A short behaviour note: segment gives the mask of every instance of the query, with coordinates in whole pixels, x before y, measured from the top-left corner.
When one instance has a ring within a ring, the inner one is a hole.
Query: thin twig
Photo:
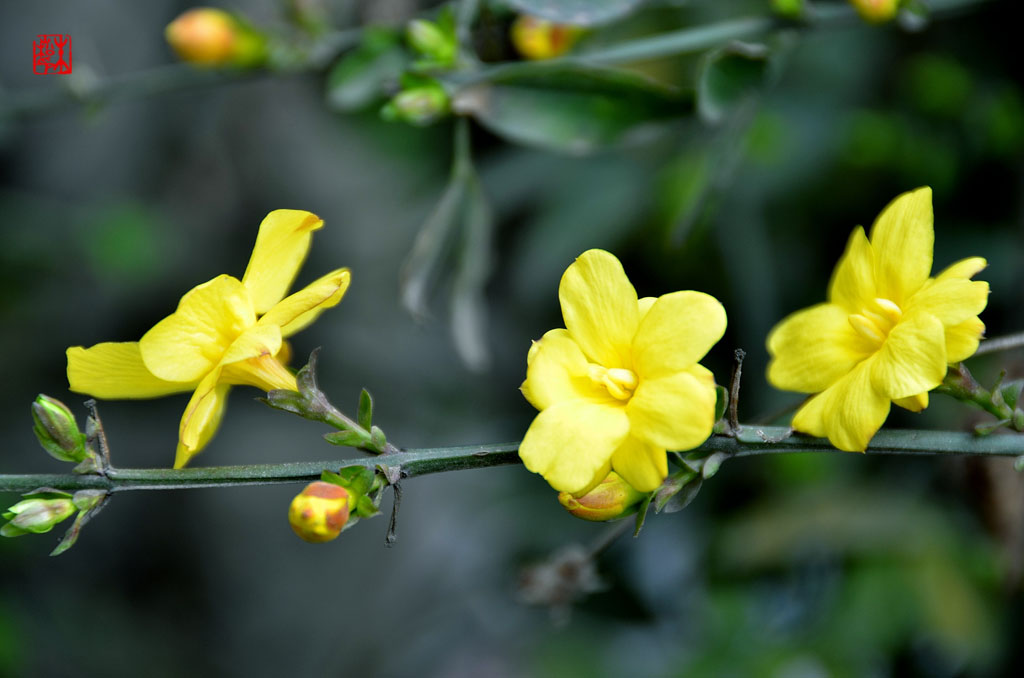
[[[978,348],[974,355],[977,356],[1002,351],[1015,349],[1024,347],[1024,332],[1015,334],[987,339],[980,343]]]

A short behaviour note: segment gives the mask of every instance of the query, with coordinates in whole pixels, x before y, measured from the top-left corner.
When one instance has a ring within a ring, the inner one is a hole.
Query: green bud
[[[397,95],[380,111],[385,120],[396,121],[403,121],[418,126],[426,126],[438,120],[449,112],[449,99],[441,85],[433,81],[404,90]]]
[[[584,520],[595,521],[607,521],[617,519],[634,513],[638,504],[643,500],[646,495],[636,490],[617,474],[612,471],[599,485],[581,497],[575,497],[567,492],[560,492],[557,500],[573,515]]]
[[[406,31],[407,39],[411,47],[425,56],[437,65],[449,66],[454,64],[457,51],[457,47],[454,33],[447,32],[438,24],[422,19],[415,19],[409,23]]]
[[[0,536],[11,537],[20,536],[27,533],[44,533],[49,531],[58,523],[72,516],[78,510],[70,497],[48,498],[31,498],[23,500],[11,507],[2,516],[10,521],[0,529]]]
[[[86,436],[80,432],[74,417],[67,406],[59,400],[40,394],[32,404],[31,409],[34,422],[34,431],[44,449],[53,457],[61,461],[72,462],[82,462],[88,455],[85,444]]]

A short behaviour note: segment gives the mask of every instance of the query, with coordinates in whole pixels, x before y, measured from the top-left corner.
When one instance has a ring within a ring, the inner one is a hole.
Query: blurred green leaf
[[[486,321],[484,289],[491,270],[492,213],[470,157],[468,120],[461,119],[456,126],[455,155],[451,179],[440,201],[420,231],[403,271],[401,294],[403,305],[417,318],[428,316],[428,297],[454,248],[454,277],[452,281],[450,322],[456,348],[460,357],[467,366],[475,370],[485,369],[489,363],[489,352],[486,345]]]
[[[636,74],[608,68],[568,63],[530,63],[499,68],[488,74],[486,78],[458,89],[453,95],[452,108],[456,113],[470,115],[493,132],[515,142],[572,154],[584,154],[605,147],[643,140],[655,134],[665,121],[692,113],[692,103],[689,98]]]
[[[955,118],[963,115],[970,99],[973,85],[970,72],[955,59],[937,54],[923,54],[916,57],[908,64],[905,78],[906,90],[912,104],[925,113],[933,115]]]
[[[581,26],[586,26],[608,22],[633,11],[646,0],[506,0],[507,4],[523,13],[550,20],[557,23]]]
[[[367,30],[362,44],[356,49],[338,60],[327,77],[326,98],[328,106],[336,111],[347,112],[362,109],[384,98],[397,84],[409,60],[402,46],[399,34],[388,29],[374,28]]]
[[[711,52],[704,58],[698,78],[697,89],[697,106],[700,116],[709,123],[720,122],[750,97],[761,89],[769,75],[769,50],[764,45],[739,42],[735,42]]]

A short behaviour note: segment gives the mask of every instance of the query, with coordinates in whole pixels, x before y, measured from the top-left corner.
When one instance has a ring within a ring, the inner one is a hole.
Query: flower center
[[[588,375],[591,381],[595,386],[604,387],[611,396],[619,400],[629,400],[638,384],[638,379],[635,373],[630,370],[622,368],[606,368],[600,365],[591,363],[588,367]]]
[[[886,339],[892,329],[902,318],[902,311],[898,305],[889,299],[881,298],[876,298],[858,314],[851,314],[848,318],[851,325],[858,334],[876,346],[880,346]]]

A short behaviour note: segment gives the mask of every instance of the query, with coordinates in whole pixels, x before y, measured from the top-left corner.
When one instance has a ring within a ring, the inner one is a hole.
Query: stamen
[[[874,343],[880,344],[884,342],[886,335],[872,320],[865,316],[860,314],[851,314],[848,319],[851,326],[863,337]]]
[[[874,301],[875,305],[879,308],[889,321],[890,323],[894,325],[900,321],[902,317],[902,311],[898,305],[892,301],[884,298],[875,298]]]

